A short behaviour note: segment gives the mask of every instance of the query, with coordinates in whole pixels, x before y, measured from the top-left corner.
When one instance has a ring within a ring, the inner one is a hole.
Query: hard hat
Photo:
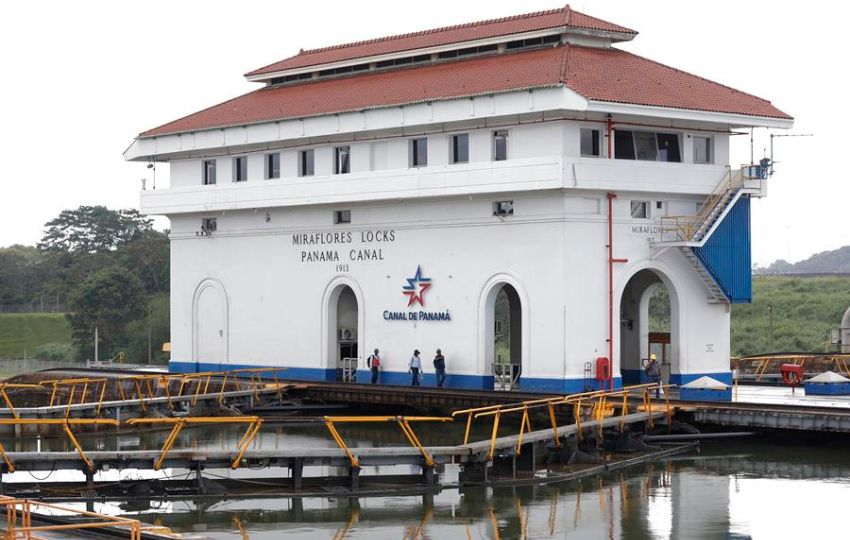
[[[654,353],[650,355],[650,360],[656,360],[656,358],[657,358],[655,354]]]

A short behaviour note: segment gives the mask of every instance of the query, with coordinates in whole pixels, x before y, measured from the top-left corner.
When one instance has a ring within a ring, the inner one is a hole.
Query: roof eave
[[[793,127],[794,121],[793,117],[778,117],[746,114],[734,112],[715,111],[696,109],[658,106],[588,99],[588,111],[615,114],[623,114],[682,120],[699,121],[726,124],[733,128],[750,127],[760,127],[782,129],[789,129]]]

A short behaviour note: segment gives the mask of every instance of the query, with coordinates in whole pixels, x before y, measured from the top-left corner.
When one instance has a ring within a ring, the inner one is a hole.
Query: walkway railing
[[[100,416],[103,404],[106,400],[110,387],[121,401],[137,400],[142,411],[147,412],[147,400],[165,397],[170,410],[174,410],[174,400],[190,398],[194,406],[202,394],[217,393],[219,402],[224,402],[229,381],[239,390],[244,383],[258,399],[261,390],[274,383],[278,398],[282,400],[282,385],[277,374],[287,369],[279,367],[264,368],[249,368],[225,371],[179,374],[146,374],[115,377],[79,377],[41,381],[37,384],[0,383],[0,395],[13,416],[17,416],[14,404],[6,389],[28,389],[51,388],[51,393],[48,406],[64,405],[66,418],[70,416],[72,406],[97,404],[95,416]],[[177,386],[176,392],[172,392],[172,384]],[[67,400],[60,395],[67,391]],[[270,373],[270,377],[263,376]]]
[[[192,424],[248,424],[247,429],[237,445],[236,454],[230,465],[233,470],[238,468],[245,453],[262,426],[263,419],[257,416],[241,416],[239,417],[196,417],[174,418],[139,418],[127,420],[126,424],[134,426],[143,425],[173,425],[172,429],[161,449],[161,454],[154,464],[154,470],[160,470],[168,454],[173,447],[181,430],[186,426]]]
[[[515,452],[520,455],[524,433],[532,431],[529,410],[547,407],[555,448],[560,446],[555,410],[556,406],[572,406],[577,438],[581,441],[583,436],[581,427],[584,411],[584,404],[591,404],[590,418],[599,422],[599,437],[603,436],[601,420],[615,412],[611,399],[620,398],[621,420],[619,428],[623,431],[625,424],[625,418],[629,413],[628,398],[635,397],[635,392],[641,392],[644,410],[648,413],[649,426],[653,427],[654,422],[650,392],[659,389],[664,390],[666,415],[669,423],[672,417],[672,409],[669,403],[669,391],[672,386],[650,383],[625,387],[619,390],[599,390],[563,396],[518,402],[514,404],[489,406],[453,411],[452,416],[467,414],[467,421],[463,445],[468,443],[473,420],[482,417],[493,417],[488,457],[491,461],[495,454],[498,431],[502,415],[521,412],[520,427]]]
[[[4,540],[24,539],[28,540],[45,538],[34,533],[58,533],[57,538],[62,537],[64,531],[81,531],[105,528],[126,528],[129,540],[140,540],[142,531],[140,520],[122,517],[117,517],[31,500],[0,496],[0,506],[4,506],[6,510],[5,521],[2,532]],[[43,525],[33,525],[33,516],[38,521],[39,513],[33,511],[40,508],[48,510],[50,515],[57,511],[88,519],[84,522]]]
[[[0,425],[26,426],[31,425],[61,425],[67,437],[85,463],[89,471],[94,471],[94,467],[92,463],[86,455],[70,428],[73,425],[106,425],[116,427],[120,425],[117,420],[105,419],[27,419],[15,418],[13,419],[0,419]],[[0,457],[5,463],[9,472],[15,472],[15,465],[7,455],[2,443],[0,443]]]
[[[388,416],[324,416],[324,423],[337,444],[345,453],[349,460],[352,468],[359,468],[359,460],[354,455],[336,428],[336,423],[363,423],[396,422],[412,446],[419,450],[422,455],[426,466],[430,468],[435,465],[432,457],[423,446],[408,422],[450,422],[454,419],[450,417]]]

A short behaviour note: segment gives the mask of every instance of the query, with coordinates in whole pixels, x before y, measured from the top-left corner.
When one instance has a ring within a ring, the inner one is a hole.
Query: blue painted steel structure
[[[702,247],[693,248],[694,252],[722,290],[731,303],[750,303],[752,299],[751,254],[750,198],[746,195],[742,195]]]

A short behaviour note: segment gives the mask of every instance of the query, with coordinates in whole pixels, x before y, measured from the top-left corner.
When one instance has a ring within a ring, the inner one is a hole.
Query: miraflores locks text
[[[395,229],[380,229],[376,230],[336,232],[298,233],[292,235],[292,245],[300,248],[300,262],[381,261],[385,258],[382,246],[396,241]]]

